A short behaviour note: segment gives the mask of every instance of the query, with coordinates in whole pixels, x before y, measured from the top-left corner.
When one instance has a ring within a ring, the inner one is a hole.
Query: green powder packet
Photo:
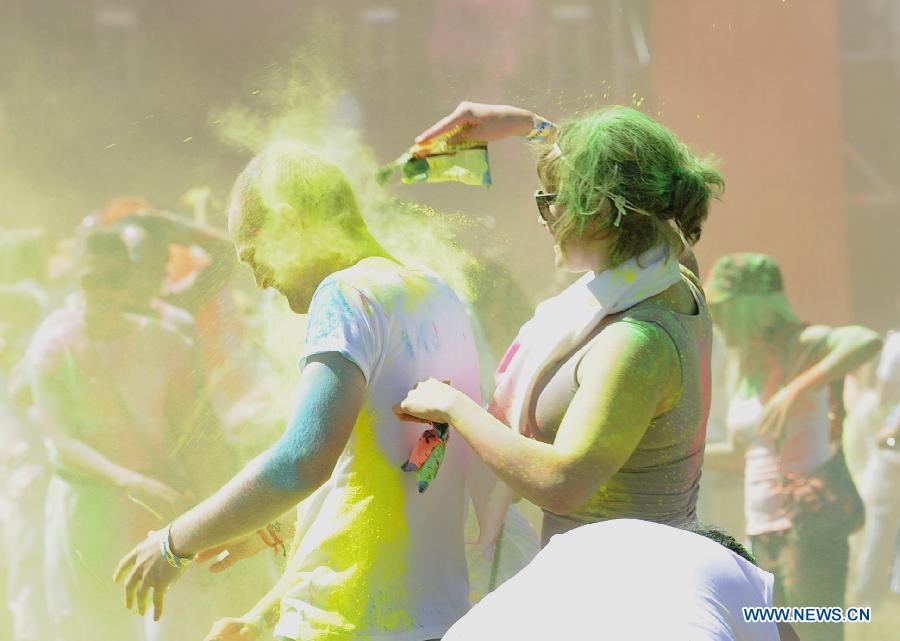
[[[380,184],[385,184],[399,171],[403,184],[423,182],[435,183],[452,181],[470,185],[482,185],[487,187],[491,185],[491,179],[487,148],[487,142],[469,141],[453,144],[445,142],[459,130],[456,130],[429,142],[427,146],[415,145],[395,161],[381,168],[376,177]]]

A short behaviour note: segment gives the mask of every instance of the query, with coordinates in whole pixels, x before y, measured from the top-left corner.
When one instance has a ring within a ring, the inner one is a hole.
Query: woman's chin
[[[568,255],[562,250],[558,246],[554,246],[555,260],[554,260],[556,268],[574,274],[582,274],[591,271],[598,273],[606,267],[591,265],[589,261],[585,260],[580,260],[578,256],[574,257]]]
[[[566,272],[575,274],[589,271],[590,267],[585,267],[575,264],[573,264],[565,254],[559,250],[556,250],[554,263],[556,268]]]

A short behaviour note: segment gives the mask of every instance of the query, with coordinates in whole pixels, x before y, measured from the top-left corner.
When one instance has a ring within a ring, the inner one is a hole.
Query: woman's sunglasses
[[[556,203],[557,194],[544,192],[541,190],[537,190],[534,195],[535,199],[541,218],[545,223],[550,224],[551,222],[551,217],[550,206]]]

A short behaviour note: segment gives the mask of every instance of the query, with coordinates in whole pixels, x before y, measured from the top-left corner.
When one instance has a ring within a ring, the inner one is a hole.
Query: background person
[[[837,456],[841,456],[832,406],[843,398],[834,384],[878,353],[882,342],[876,332],[857,326],[835,328],[801,323],[785,295],[780,270],[771,256],[750,253],[725,256],[714,265],[707,288],[712,316],[738,369],[728,411],[729,442],[707,447],[707,465],[729,467],[744,457],[746,531],[760,566],[776,575],[776,604],[798,606],[844,606],[851,513],[827,509],[825,504],[802,501],[790,490]],[[807,624],[797,628],[808,641],[843,638],[843,625],[828,623]]]
[[[192,362],[193,348],[178,330],[162,322],[130,313],[127,306],[131,264],[124,242],[114,231],[92,230],[84,236],[80,278],[81,293],[66,306],[51,313],[34,333],[21,367],[29,383],[36,418],[46,440],[53,472],[47,492],[44,566],[47,604],[58,637],[65,641],[104,638],[148,638],[141,622],[123,615],[112,603],[115,585],[105,579],[132,538],[156,526],[192,493],[203,494],[218,475],[227,474],[230,462],[217,429],[217,421],[203,401],[202,369]],[[199,622],[209,602],[194,614]],[[181,633],[190,636],[190,626],[182,624]]]
[[[876,433],[866,444],[868,452],[865,469],[860,475],[860,491],[866,506],[866,523],[861,535],[852,600],[853,604],[877,606],[889,591],[892,566],[896,564],[897,552],[900,545],[900,333],[892,332],[887,337],[876,370],[876,385],[874,393],[874,408],[867,418]]]

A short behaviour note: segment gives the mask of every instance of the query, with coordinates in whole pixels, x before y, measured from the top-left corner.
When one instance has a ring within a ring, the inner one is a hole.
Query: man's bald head
[[[268,148],[254,158],[239,176],[232,191],[228,227],[240,259],[251,267],[260,287],[273,287],[286,296],[295,311],[304,311],[315,287],[326,275],[349,265],[340,264],[343,258],[359,255],[359,245],[372,241],[347,177],[337,166],[295,143],[279,143]]]
[[[344,173],[335,165],[295,143],[280,143],[269,147],[255,157],[240,174],[233,189],[229,221],[229,229],[233,236],[240,230],[232,226],[232,222],[238,222],[247,227],[259,227],[270,215],[283,216],[289,208],[300,215],[304,221],[344,227],[351,231],[364,225],[352,188]]]

